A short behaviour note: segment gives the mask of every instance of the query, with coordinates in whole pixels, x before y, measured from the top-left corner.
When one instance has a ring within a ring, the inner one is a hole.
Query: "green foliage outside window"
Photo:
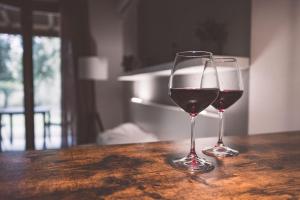
[[[10,98],[14,92],[22,92],[23,88],[22,61],[22,51],[21,35],[16,35],[0,34],[0,93],[3,97],[3,99],[0,103],[0,107],[5,107],[10,106]],[[60,42],[59,38],[41,37],[33,37],[33,60],[34,68],[33,66],[34,80],[34,89],[37,94],[45,92],[45,91],[52,81],[57,80],[57,76],[59,75],[60,57]],[[46,101],[44,100],[42,95],[37,95],[35,99],[35,104],[39,105]],[[23,104],[23,99],[19,98],[17,103],[19,106]]]

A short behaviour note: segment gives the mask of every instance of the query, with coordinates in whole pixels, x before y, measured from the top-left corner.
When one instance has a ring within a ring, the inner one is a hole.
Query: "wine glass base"
[[[201,151],[206,155],[216,157],[233,157],[238,155],[240,153],[236,150],[232,149],[229,147],[222,145],[217,146],[216,144],[216,146],[211,148],[207,148]]]
[[[196,172],[205,173],[210,171],[214,169],[214,165],[202,158],[200,158],[196,155],[198,154],[191,154],[190,152],[190,154],[180,159],[173,160],[172,162],[175,168],[184,169],[192,172]]]

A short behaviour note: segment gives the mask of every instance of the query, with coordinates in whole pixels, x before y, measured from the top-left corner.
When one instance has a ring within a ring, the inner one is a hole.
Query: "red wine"
[[[212,106],[217,109],[221,112],[222,112],[233,104],[242,96],[243,92],[242,90],[223,90],[225,91],[220,91],[218,97],[214,103],[213,102]]]
[[[218,95],[219,90],[217,88],[197,89],[191,89],[177,88],[174,88],[170,89],[170,96],[174,102],[186,112],[190,114],[191,116],[195,116],[200,112],[206,108],[213,102],[215,101]]]

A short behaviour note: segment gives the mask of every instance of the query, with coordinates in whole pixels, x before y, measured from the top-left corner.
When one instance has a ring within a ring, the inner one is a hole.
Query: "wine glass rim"
[[[224,63],[229,62],[237,62],[237,59],[233,57],[217,57],[213,56],[213,61],[219,63],[226,62]]]
[[[195,50],[197,51],[184,51],[178,52],[177,51],[176,56],[185,57],[192,57],[196,58],[207,57],[207,56],[211,57],[214,55],[210,52],[206,51],[199,51]]]

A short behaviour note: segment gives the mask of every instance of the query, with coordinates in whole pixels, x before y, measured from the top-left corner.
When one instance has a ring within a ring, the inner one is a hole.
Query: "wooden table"
[[[185,152],[188,148],[188,142],[177,143],[165,142],[142,144],[107,146],[102,147],[93,145],[76,147],[63,150],[34,151],[13,153],[0,153],[0,199],[83,199],[240,199],[300,199],[300,132],[270,134],[246,137],[225,137],[225,142],[231,146],[240,150],[241,154],[237,157],[217,160],[213,158],[207,158],[216,164],[216,168],[207,174],[192,174],[172,168],[169,162],[176,152]],[[215,144],[216,138],[197,139],[197,147],[198,151],[205,146]]]

